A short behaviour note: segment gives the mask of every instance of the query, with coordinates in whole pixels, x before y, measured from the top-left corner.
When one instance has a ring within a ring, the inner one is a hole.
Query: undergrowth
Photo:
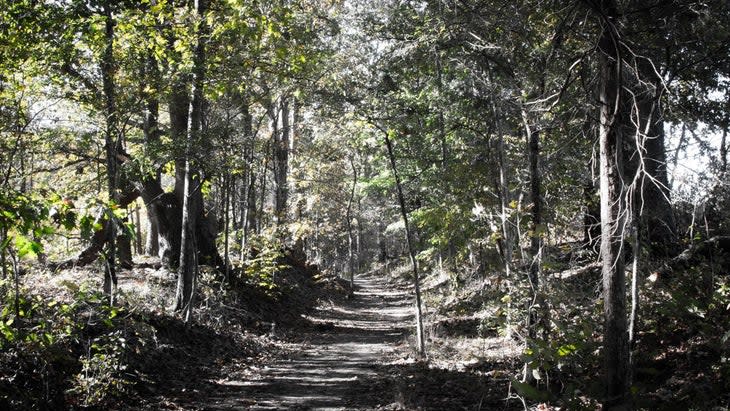
[[[142,269],[122,272],[116,305],[109,306],[107,297],[100,293],[98,282],[79,280],[93,273],[70,270],[56,274],[34,269],[21,279],[24,285],[17,294],[18,310],[15,309],[16,291],[11,282],[0,279],[0,409],[120,409],[137,408],[143,403],[155,409],[153,397],[174,398],[177,392],[191,378],[202,378],[219,368],[219,361],[235,359],[238,364],[254,361],[260,356],[273,354],[278,348],[266,339],[273,323],[294,323],[314,302],[326,285],[326,279],[315,280],[317,269],[288,256],[274,245],[266,244],[233,274],[231,283],[223,284],[220,273],[202,266],[191,323],[186,324],[158,298],[145,298],[150,295],[171,296],[174,291],[175,276],[163,269],[157,271]]]

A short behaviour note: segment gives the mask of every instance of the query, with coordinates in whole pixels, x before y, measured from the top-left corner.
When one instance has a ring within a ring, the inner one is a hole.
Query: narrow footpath
[[[356,278],[354,296],[340,304],[325,302],[302,321],[312,322],[300,336],[302,347],[289,358],[276,361],[251,373],[250,379],[224,380],[218,383],[214,392],[206,396],[206,403],[200,409],[211,410],[249,409],[254,410],[296,409],[341,410],[384,408],[396,409],[399,395],[397,388],[389,386],[380,366],[390,360],[408,355],[409,350],[406,343],[412,316],[412,299],[407,290],[389,290],[377,274],[367,274]]]

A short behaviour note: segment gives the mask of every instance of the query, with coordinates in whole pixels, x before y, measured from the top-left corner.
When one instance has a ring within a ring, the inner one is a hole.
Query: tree
[[[352,171],[352,186],[349,198],[347,203],[346,220],[348,239],[348,258],[349,266],[350,292],[352,293],[354,289],[355,262],[354,249],[355,248],[354,241],[354,235],[352,225],[352,221],[353,217],[352,213],[353,203],[355,198],[355,194],[358,181],[358,170],[352,157],[349,160]]]
[[[199,190],[199,187],[194,187],[195,181],[193,176],[192,157],[193,142],[200,138],[203,109],[205,66],[205,43],[208,30],[206,19],[206,0],[196,0],[194,4],[195,32],[195,39],[196,43],[194,51],[192,88],[186,140],[182,216],[182,225],[180,245],[180,261],[175,306],[177,310],[182,311],[185,321],[189,319],[197,277],[196,210],[193,204],[193,193]]]
[[[622,55],[620,20],[616,3],[612,0],[602,0],[594,10],[601,22],[601,32],[598,46],[600,71],[599,94],[600,113],[599,122],[600,180],[601,206],[601,248],[604,312],[603,353],[606,395],[603,401],[603,407],[607,410],[630,409],[628,393],[629,383],[629,354],[628,345],[624,259],[622,248],[624,240],[625,204],[624,182],[622,177],[623,157],[621,128],[626,120],[621,111],[623,102],[621,97],[623,84],[622,75],[624,62]]]
[[[399,175],[392,143],[390,138],[391,130],[382,130],[388,157],[395,182],[395,186],[401,215],[404,226],[406,241],[413,277],[415,308],[416,336],[417,353],[421,358],[425,358],[426,354],[425,340],[423,324],[422,301],[420,285],[421,280],[416,255],[416,251],[408,216],[408,212]]]
[[[112,2],[109,0],[104,3],[103,7],[105,26],[105,40],[106,44],[104,53],[101,63],[101,69],[103,80],[103,89],[105,101],[106,117],[105,143],[106,151],[107,181],[107,189],[110,207],[117,207],[118,195],[117,190],[118,184],[117,161],[117,154],[121,148],[121,140],[118,136],[117,125],[117,111],[116,107],[114,75],[115,71],[114,48],[114,29],[115,23],[112,10]],[[116,269],[117,247],[116,241],[117,235],[117,228],[116,217],[112,212],[108,212],[105,264],[106,270],[103,288],[110,300],[110,304],[114,305],[117,283]]]

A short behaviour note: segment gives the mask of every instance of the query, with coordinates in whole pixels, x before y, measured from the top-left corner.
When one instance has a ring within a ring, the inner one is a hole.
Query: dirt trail
[[[356,278],[354,297],[339,304],[325,303],[305,319],[313,323],[301,335],[301,347],[291,358],[280,360],[252,372],[249,379],[219,380],[213,392],[206,395],[204,410],[250,409],[255,410],[286,409],[361,409],[388,405],[397,400],[395,391],[388,389],[381,365],[404,349],[403,344],[410,323],[412,307],[410,295],[405,290],[388,290],[383,279],[371,274]]]

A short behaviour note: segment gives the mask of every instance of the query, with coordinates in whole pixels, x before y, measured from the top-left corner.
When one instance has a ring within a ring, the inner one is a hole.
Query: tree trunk
[[[149,219],[158,230],[158,241],[153,242],[158,246],[158,254],[162,264],[169,268],[174,268],[178,265],[180,253],[182,210],[183,195],[175,191],[168,193],[163,190],[157,175],[148,175],[141,180],[125,184],[118,196],[117,204],[121,207],[128,207],[137,197],[141,196],[146,207]],[[195,231],[197,236],[198,250],[197,260],[223,270],[224,264],[216,248],[217,225],[214,216],[205,214],[202,205],[202,195],[199,189],[192,193],[192,203],[196,222]],[[102,223],[102,228],[93,234],[89,245],[75,257],[51,266],[57,269],[86,265],[96,260],[105,245],[109,229],[102,216],[98,217],[96,223]],[[180,137],[175,130],[175,124],[184,123],[188,119],[187,112],[180,114],[180,96],[173,96],[170,103],[170,115],[173,126],[172,134],[174,138]],[[200,187],[200,180],[196,177],[194,187]],[[190,100],[182,98],[186,102]]]
[[[185,148],[185,165],[180,249],[179,272],[176,295],[175,308],[182,312],[185,322],[189,320],[194,295],[197,270],[197,252],[196,241],[197,211],[194,202],[193,193],[200,192],[199,187],[199,177],[193,176],[192,161],[192,149],[199,136],[201,129],[203,105],[203,90],[205,70],[205,41],[207,32],[205,16],[205,0],[195,0],[194,13],[196,20],[196,43],[193,60],[193,79]]]
[[[500,115],[494,102],[492,102],[492,109],[495,121],[498,122],[496,129],[498,134],[497,139],[497,158],[499,173],[499,179],[497,182],[497,191],[500,203],[501,235],[501,240],[497,241],[499,246],[501,243],[501,251],[503,259],[505,274],[508,284],[512,282],[513,238],[513,233],[508,216],[509,214],[509,203],[508,171],[504,143],[503,132],[499,123],[500,119]],[[512,314],[511,299],[507,303],[506,333],[508,338],[512,336]]]
[[[1,247],[0,250],[0,269],[2,272],[2,278],[3,280],[7,279],[6,253],[7,251],[5,247]],[[0,244],[4,243],[7,237],[7,228],[3,226],[0,230]]]
[[[159,142],[160,135],[159,124],[159,107],[160,75],[156,60],[153,53],[149,51],[145,65],[145,77],[147,86],[151,91],[143,90],[146,108],[143,130],[145,145],[148,155],[154,155],[155,147]],[[158,223],[153,213],[147,213],[148,219],[144,253],[147,255],[158,255],[159,251],[159,234]],[[155,173],[157,183],[160,184],[161,178],[161,174],[158,169]]]
[[[228,172],[225,177],[224,190],[224,197],[225,201],[224,210],[224,259],[225,267],[224,280],[227,284],[230,280],[230,267],[229,244],[230,208],[231,184],[232,177]]]
[[[720,169],[721,175],[724,175],[727,171],[728,156],[727,133],[727,129],[723,129],[722,134],[719,153],[720,153]]]
[[[629,382],[629,357],[626,312],[625,265],[622,249],[624,239],[625,205],[622,174],[623,167],[622,132],[625,120],[621,112],[622,63],[619,49],[618,14],[617,8],[614,0],[601,0],[599,11],[603,25],[603,31],[599,41],[600,81],[600,115],[599,138],[600,160],[601,226],[601,245],[604,311],[604,327],[603,352],[605,387],[604,410],[622,410],[631,408],[628,392]]]
[[[117,254],[119,267],[129,269],[133,267],[132,246],[132,239],[129,233],[124,226],[128,223],[128,217],[124,217],[120,222],[123,227],[119,227],[117,234]]]
[[[240,261],[243,261],[245,257],[244,253],[247,246],[249,230],[255,225],[255,188],[256,176],[254,170],[254,162],[255,136],[253,132],[253,120],[249,108],[249,102],[247,96],[243,95],[241,105],[241,112],[243,119],[243,134],[246,141],[243,148],[242,157],[245,163],[243,179],[240,196],[241,198],[241,248]]]
[[[236,175],[231,175],[229,185],[229,197],[230,219],[229,221],[231,230],[234,231],[238,229],[238,223],[240,220],[238,217],[241,209],[237,206],[242,202],[237,201],[237,187],[238,179]],[[231,158],[233,155],[231,153]]]
[[[592,180],[584,183],[582,188],[583,192],[583,205],[584,209],[583,214],[583,244],[586,249],[595,250],[600,240],[601,231],[600,224],[600,202],[596,198],[596,191],[595,182]]]
[[[642,60],[638,66],[647,78],[641,79],[642,83],[651,85],[639,95],[637,106],[640,119],[640,130],[634,134],[641,139],[636,149],[642,153],[644,175],[641,179],[641,195],[637,199],[637,205],[641,211],[640,222],[653,254],[660,255],[674,254],[677,248],[677,239],[676,224],[670,197],[670,191],[667,170],[667,161],[665,143],[664,119],[662,114],[661,97],[661,79],[657,79],[653,66]]]
[[[422,314],[422,306],[420,286],[420,275],[416,257],[415,245],[413,244],[413,240],[409,224],[408,214],[399,175],[397,169],[392,143],[389,137],[389,131],[383,129],[384,138],[391,167],[395,180],[401,215],[403,220],[406,237],[406,242],[412,267],[413,275],[415,302],[416,335],[417,353],[419,357],[424,358],[426,357],[425,341]]]
[[[362,199],[359,195],[357,200],[358,208],[356,217],[357,225],[356,238],[356,243],[355,268],[358,273],[361,269],[361,264],[363,260],[363,247],[364,249],[363,240],[363,235],[362,212]]]
[[[358,176],[357,168],[355,167],[354,160],[350,157],[350,163],[353,173],[353,177],[350,195],[346,212],[346,219],[348,234],[348,248],[349,270],[349,279],[350,293],[352,293],[354,289],[354,274],[355,270],[354,255],[354,242],[352,226],[352,207],[354,199]]]
[[[286,222],[287,218],[288,209],[287,205],[288,201],[288,171],[290,135],[289,110],[289,103],[286,97],[282,97],[280,103],[280,108],[277,116],[282,126],[273,129],[274,141],[274,170],[275,192],[275,212],[274,217],[276,225],[280,225]],[[271,120],[276,122],[276,119]]]
[[[157,256],[159,253],[159,237],[158,222],[152,218],[148,209],[148,217],[145,241],[144,254],[150,256]]]
[[[181,206],[175,193],[166,193],[155,178],[149,178],[138,185],[138,189],[146,206],[150,221],[154,221],[157,228],[158,226],[158,254],[162,264],[169,268],[176,267],[178,263],[177,258],[179,258],[179,248],[181,213]]]
[[[253,160],[250,163],[247,181],[246,190],[244,194],[246,198],[246,206],[242,215],[243,221],[242,244],[241,243],[242,252],[247,247],[249,234],[252,229],[255,230],[256,224],[256,190],[255,186],[256,182],[256,174],[253,165]]]
[[[134,219],[135,237],[134,241],[135,245],[135,254],[139,255],[143,254],[142,237],[141,223],[140,210],[139,206],[135,201],[134,205],[134,209],[133,213]]]
[[[446,123],[444,113],[444,107],[440,105],[437,115],[437,124],[440,146],[441,155],[440,162],[441,169],[445,174],[448,170],[448,146],[446,128]],[[443,73],[441,58],[439,51],[436,51],[435,62],[436,77],[439,96],[441,98],[443,94],[443,84],[442,71]]]
[[[112,4],[111,0],[107,0],[104,4],[105,26],[105,37],[106,45],[101,64],[102,79],[105,102],[106,125],[105,136],[107,179],[107,190],[110,203],[116,204],[118,200],[117,195],[117,123],[114,76],[115,66],[113,51],[115,35],[114,31],[115,23],[111,10]],[[115,293],[117,285],[116,266],[116,248],[117,226],[115,219],[110,210],[107,214],[109,229],[106,235],[105,274],[103,285],[103,291],[109,299],[110,305],[115,305]]]
[[[532,293],[531,300],[528,304],[528,313],[527,320],[528,336],[532,339],[536,339],[538,327],[548,328],[545,319],[540,322],[540,317],[546,317],[546,307],[539,288],[543,230],[542,219],[541,178],[539,167],[539,130],[533,130],[529,122],[528,114],[523,110],[522,114],[527,143],[530,180],[530,199],[532,203],[530,235],[530,259],[528,278]],[[542,315],[538,314],[538,310],[542,310]],[[543,328],[543,332],[548,331]]]
[[[314,263],[322,268],[322,263],[320,251],[321,251],[320,242],[320,228],[319,207],[315,208],[314,223],[314,239],[311,243],[310,254],[314,256],[311,259]]]
[[[258,202],[258,208],[256,211],[256,233],[260,234],[265,223],[264,206],[266,201],[267,187],[267,176],[269,156],[269,147],[264,148],[264,156],[260,171],[259,195]]]

